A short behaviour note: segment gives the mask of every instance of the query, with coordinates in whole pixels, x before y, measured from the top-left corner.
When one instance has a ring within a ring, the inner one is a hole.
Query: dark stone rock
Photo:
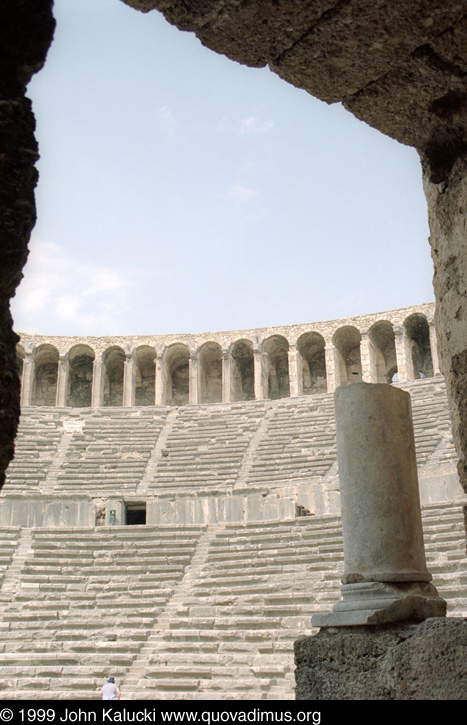
[[[444,700],[465,699],[467,684],[467,620],[441,617],[427,620],[421,624],[382,628],[362,628],[322,629],[315,637],[302,638],[295,643],[296,681],[296,699],[301,700]]]

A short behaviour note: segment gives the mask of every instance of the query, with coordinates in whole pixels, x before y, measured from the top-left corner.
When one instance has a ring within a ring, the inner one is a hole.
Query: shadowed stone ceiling
[[[331,0],[195,0],[122,0],[129,5],[144,12],[154,9],[161,10],[169,22],[181,29],[195,32],[204,45],[245,65],[260,67],[267,65],[286,81],[329,103],[340,101],[356,116],[401,142],[416,147],[430,163],[433,181],[441,181],[455,159],[467,146],[467,93],[465,80],[467,71],[467,44],[465,40],[467,21],[467,0],[342,0],[338,3]]]

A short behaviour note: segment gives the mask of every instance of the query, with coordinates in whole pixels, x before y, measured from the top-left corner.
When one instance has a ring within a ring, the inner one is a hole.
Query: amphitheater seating
[[[139,408],[130,410],[122,408],[110,408],[97,411],[82,410],[81,415],[84,424],[82,432],[74,433],[66,458],[57,477],[58,489],[63,492],[88,492],[92,486],[92,491],[111,492],[119,491],[134,492],[143,475],[156,441],[164,425],[167,414],[167,409],[149,408]]]
[[[118,679],[125,699],[293,699],[293,640],[310,632],[310,617],[313,612],[329,610],[338,596],[343,555],[339,517],[306,517],[289,522],[261,523],[242,526],[191,527],[149,526],[22,530],[27,544],[22,556],[10,556],[15,541],[20,552],[19,530],[1,532],[2,552],[7,550],[15,570],[6,592],[0,590],[3,606],[0,622],[0,699],[92,699],[109,673]],[[462,514],[458,506],[427,507],[423,514],[428,561],[440,593],[448,600],[449,614],[467,615],[467,599],[464,593],[466,557],[462,546]]]
[[[66,455],[63,455],[64,422],[70,417],[70,409],[45,409],[27,408],[23,411],[17,443],[17,455],[9,469],[3,493],[47,492],[108,494],[115,492],[136,493],[143,482],[147,493],[192,491],[193,487],[229,489],[235,486],[273,486],[319,479],[336,472],[335,426],[332,395],[323,394],[292,399],[184,407],[177,409],[158,407],[87,409],[73,410],[73,417],[81,422],[80,429],[68,435]],[[411,393],[418,465],[422,466],[455,462],[444,381],[435,378],[401,385]],[[156,453],[153,468],[147,467]]]
[[[15,443],[15,458],[8,470],[7,479],[8,493],[38,493],[46,479],[48,471],[56,455],[63,432],[62,415],[60,410],[52,408],[45,409],[29,408],[21,416],[17,437]]]
[[[154,529],[150,527],[101,528],[97,529],[40,529],[30,532],[30,549],[26,554],[17,573],[16,589],[4,596],[0,629],[1,697],[14,695],[15,700],[38,696],[30,690],[40,690],[43,697],[71,699],[92,698],[98,683],[106,676],[110,668],[118,679],[124,675],[157,618],[166,605],[192,556],[202,531],[200,527]]]
[[[245,524],[115,526],[0,529],[0,699],[93,699],[109,673],[121,684],[124,699],[293,699],[293,641],[311,632],[310,617],[315,612],[329,611],[338,597],[343,556],[339,516],[308,516],[289,521],[256,521]],[[104,498],[123,493],[148,499],[200,491],[225,494],[240,490],[262,492],[288,484],[332,481],[337,471],[333,398],[324,394],[293,399],[195,406],[82,409],[28,408],[23,411],[15,458],[2,494],[45,494],[71,500],[74,493]],[[467,615],[464,533],[460,505],[444,504],[423,509],[428,565],[452,615]],[[422,470],[452,470],[455,461],[444,382],[437,378],[400,385],[411,392],[418,465]]]
[[[246,485],[268,485],[325,476],[336,461],[335,429],[333,396],[329,395],[303,396],[297,399],[284,399],[277,402],[268,421],[267,429],[256,449],[254,460],[245,482]]]
[[[179,409],[177,417],[166,442],[164,453],[157,463],[156,475],[150,483],[150,489],[153,493],[160,489],[167,489],[179,491],[199,486],[233,487],[243,459],[253,436],[265,413],[265,402],[260,400],[258,404],[226,404],[222,405],[190,406]]]

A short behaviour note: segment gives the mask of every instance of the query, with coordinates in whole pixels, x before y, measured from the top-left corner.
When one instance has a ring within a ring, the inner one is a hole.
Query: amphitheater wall
[[[188,494],[178,493],[138,496],[132,495],[94,496],[89,492],[78,495],[64,494],[45,494],[38,496],[7,493],[8,488],[0,495],[0,526],[53,527],[67,526],[122,525],[126,523],[126,507],[140,504],[146,508],[146,521],[147,525],[168,524],[196,524],[203,525],[292,520],[298,516],[340,516],[340,497],[338,475],[325,478],[275,486],[271,488],[238,489],[227,492],[195,490]],[[422,506],[458,502],[465,503],[455,464],[419,468],[420,497]]]
[[[28,495],[9,495],[2,498],[0,506],[0,526],[43,527],[96,526],[96,506],[89,496],[84,496],[68,498],[63,496],[43,495],[39,497],[32,497]]]
[[[199,404],[242,401],[246,399],[279,398],[334,391],[336,387],[361,380],[368,382],[391,382],[395,375],[400,382],[413,380],[421,372],[427,376],[440,373],[434,331],[434,303],[382,313],[307,324],[192,335],[105,337],[56,337],[22,334],[17,350],[17,362],[22,384],[21,400],[23,406],[36,405],[79,406],[85,404],[95,407],[112,406]],[[423,343],[424,358],[417,352]],[[377,334],[382,326],[387,335]],[[418,331],[423,328],[423,340]]]

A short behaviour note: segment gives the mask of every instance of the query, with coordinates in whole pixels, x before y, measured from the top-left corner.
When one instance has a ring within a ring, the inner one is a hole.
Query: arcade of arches
[[[227,334],[212,334],[207,341],[190,335],[177,340],[167,337],[115,339],[112,344],[100,338],[46,338],[23,335],[17,349],[17,362],[21,383],[21,405],[72,407],[178,405],[230,402],[258,399],[273,399],[331,392],[337,387],[358,381],[391,383],[440,374],[433,320],[434,305],[426,305],[377,315],[370,315],[349,320]]]

